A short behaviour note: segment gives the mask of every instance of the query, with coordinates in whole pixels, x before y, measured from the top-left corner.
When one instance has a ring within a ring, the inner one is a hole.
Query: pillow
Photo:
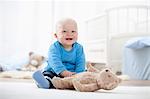
[[[140,49],[146,47],[150,47],[150,37],[137,37],[135,38],[134,38],[128,41],[127,42],[125,45],[125,47],[133,49]]]

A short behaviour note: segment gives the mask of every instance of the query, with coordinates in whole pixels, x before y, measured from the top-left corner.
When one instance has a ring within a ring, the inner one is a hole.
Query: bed
[[[119,72],[122,70],[123,62],[123,51],[124,45],[128,40],[133,38],[136,37],[146,36],[150,36],[150,6],[144,5],[130,5],[126,6],[121,6],[107,9],[101,14],[99,14],[93,17],[88,19],[85,21],[86,27],[86,35],[87,41],[83,42],[85,43],[85,50],[87,57],[86,55],[87,60],[96,63],[102,63],[107,65],[113,68],[114,72]]]

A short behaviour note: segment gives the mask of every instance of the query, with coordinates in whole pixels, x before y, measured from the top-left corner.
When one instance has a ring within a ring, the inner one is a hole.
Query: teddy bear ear
[[[98,69],[94,68],[94,65],[93,67],[91,63],[87,63],[87,71],[92,72],[100,72]]]
[[[35,53],[33,52],[29,52],[29,56],[30,56]]]
[[[42,60],[45,60],[45,58],[46,57],[42,56]]]

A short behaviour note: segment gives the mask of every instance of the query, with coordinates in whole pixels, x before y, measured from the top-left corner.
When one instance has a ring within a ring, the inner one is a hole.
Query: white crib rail
[[[137,5],[132,5],[128,6],[125,6],[113,8],[106,10],[107,22],[107,58],[107,65],[109,65],[116,69],[114,70],[117,71],[121,70],[122,62],[122,52],[123,46],[127,40],[133,38],[133,37],[142,36],[150,36],[150,25],[149,21],[150,17],[150,8],[149,6]],[[114,17],[110,16],[113,14],[117,16]],[[140,24],[143,23],[145,24]],[[116,21],[115,19],[116,17]],[[114,25],[115,24],[117,25]]]
[[[89,61],[94,62],[101,63],[105,63],[111,66],[117,66],[117,67],[121,65],[122,59],[121,54],[122,56],[122,49],[124,42],[130,38],[140,36],[150,36],[150,6],[142,5],[127,5],[129,6],[124,6],[112,8],[105,10],[105,13],[96,16],[85,21],[87,31],[86,38],[88,39],[86,43],[87,47],[87,51],[89,55],[86,55],[89,57]]]
[[[130,5],[128,6],[124,6],[112,8],[106,10],[105,13],[106,11],[107,21],[107,33],[112,34],[116,33],[118,34],[122,33],[137,32],[150,32],[150,28],[149,30],[150,24],[148,20],[150,20],[150,6],[140,5]],[[145,23],[144,29],[140,30],[139,24],[142,22],[146,22]]]

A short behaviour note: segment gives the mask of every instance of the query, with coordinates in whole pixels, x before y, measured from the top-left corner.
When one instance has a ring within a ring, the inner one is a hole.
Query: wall
[[[55,22],[59,20],[60,18],[65,17],[72,17],[78,21],[79,29],[79,42],[83,43],[84,46],[84,42],[87,39],[83,36],[86,35],[85,24],[84,25],[85,20],[91,17],[101,13],[107,8],[117,6],[133,4],[143,4],[150,5],[150,0],[0,0],[0,58],[3,57],[12,55],[19,52],[19,53],[31,51],[37,51],[46,53],[49,46],[54,39],[52,34],[55,30]]]
[[[31,51],[43,52],[46,53],[51,42],[51,38],[52,38],[51,34],[52,30],[52,23],[53,25],[52,18],[52,5],[51,1],[35,1],[12,0],[13,1],[7,0],[1,0],[0,3],[0,58],[1,58],[13,55],[16,53],[25,53]]]

